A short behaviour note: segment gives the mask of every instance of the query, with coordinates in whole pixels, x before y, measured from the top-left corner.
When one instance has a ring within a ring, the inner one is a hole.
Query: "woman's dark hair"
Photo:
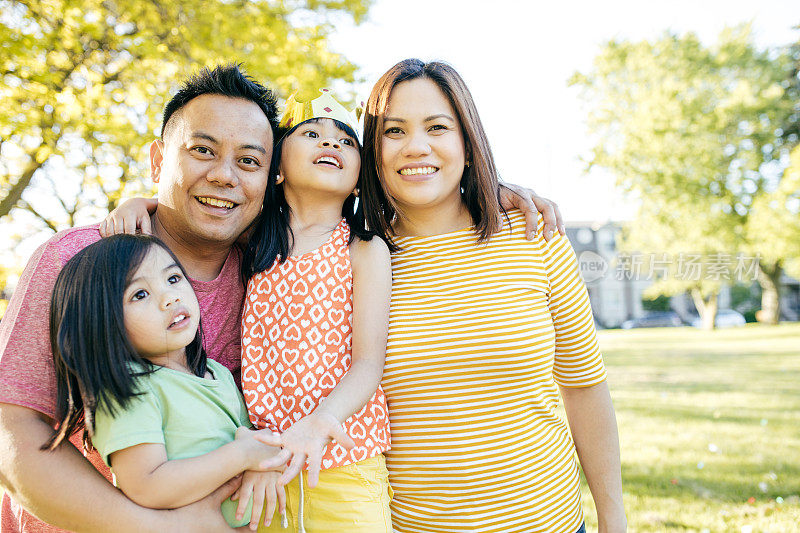
[[[136,379],[157,370],[149,361],[138,354],[129,340],[124,323],[123,305],[124,293],[136,271],[150,250],[157,246],[165,250],[185,272],[176,257],[163,242],[153,236],[120,234],[104,239],[86,247],[68,261],[57,277],[50,306],[50,340],[57,382],[56,432],[41,448],[52,450],[85,426],[84,445],[88,446],[96,410],[100,404],[113,415],[117,407],[124,409],[131,398],[136,395]],[[202,347],[202,335],[199,327],[195,338],[186,349],[187,365],[196,376],[204,376],[206,371],[206,355]],[[146,370],[138,374],[131,368],[131,363],[137,363]]]
[[[286,201],[283,188],[277,181],[279,175],[282,152],[285,140],[301,125],[311,122],[318,122],[321,118],[313,118],[297,124],[284,133],[274,147],[262,211],[256,221],[244,252],[242,263],[242,277],[245,285],[252,276],[270,268],[278,258],[282,264],[289,255],[294,242],[290,224],[290,209]],[[350,227],[350,243],[356,237],[363,240],[370,240],[375,233],[365,229],[363,202],[351,193],[344,201],[341,214]],[[358,142],[358,137],[353,129],[341,121],[332,119],[337,128]],[[356,186],[360,189],[362,179],[360,173]]]
[[[418,59],[406,59],[393,66],[380,78],[373,88],[366,105],[364,127],[364,148],[362,152],[362,199],[366,205],[365,216],[368,227],[386,240],[392,252],[398,249],[392,240],[392,224],[399,211],[397,203],[385,191],[385,178],[381,172],[384,120],[391,92],[396,85],[405,81],[421,78],[430,80],[436,84],[447,98],[455,111],[464,139],[467,164],[461,179],[461,197],[471,216],[479,242],[487,240],[501,228],[499,192],[499,181],[490,146],[471,94],[462,78],[451,66],[441,62],[425,63]]]

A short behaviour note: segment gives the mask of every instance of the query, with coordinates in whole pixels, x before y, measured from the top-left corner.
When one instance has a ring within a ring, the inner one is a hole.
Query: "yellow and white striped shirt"
[[[396,532],[576,532],[582,522],[578,467],[568,425],[557,414],[558,386],[587,387],[605,380],[605,371],[598,347],[589,300],[578,270],[575,255],[567,239],[559,236],[548,243],[541,237],[542,219],[535,242],[524,240],[524,218],[518,210],[509,212],[509,224],[486,243],[477,244],[475,231],[468,229],[437,236],[400,238],[397,242],[402,249],[392,256],[393,280],[389,335],[383,386],[388,401],[393,448],[386,455],[394,497],[391,513]]]

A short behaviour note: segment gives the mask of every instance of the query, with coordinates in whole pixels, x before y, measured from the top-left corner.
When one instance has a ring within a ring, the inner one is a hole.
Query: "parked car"
[[[715,327],[720,328],[735,327],[745,325],[746,321],[745,317],[740,313],[731,309],[719,309],[715,318]],[[698,328],[702,327],[702,320],[699,316],[691,320],[691,326]]]
[[[648,313],[643,316],[633,319],[627,320],[620,325],[622,329],[660,327],[676,327],[684,325],[678,314],[673,311],[654,311]]]

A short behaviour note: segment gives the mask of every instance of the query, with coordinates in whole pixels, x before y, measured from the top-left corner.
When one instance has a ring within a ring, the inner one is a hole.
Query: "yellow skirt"
[[[372,458],[352,464],[320,471],[319,483],[312,489],[307,486],[307,471],[303,471],[303,500],[302,523],[307,533],[392,533],[390,503],[392,496],[384,456],[380,454]],[[277,510],[269,526],[264,528],[262,515],[258,531],[262,533],[285,533],[298,531],[301,520],[299,509],[300,482],[298,476],[286,486],[286,512],[289,528],[283,529],[281,517]]]

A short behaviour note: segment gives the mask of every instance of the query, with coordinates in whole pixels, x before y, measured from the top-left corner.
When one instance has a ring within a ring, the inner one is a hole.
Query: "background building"
[[[576,253],[587,288],[596,322],[600,326],[606,328],[619,327],[624,321],[644,317],[649,312],[642,306],[643,294],[654,282],[655,274],[641,257],[620,254],[617,247],[617,239],[622,229],[621,224],[613,222],[597,222],[575,221],[565,223],[567,235]],[[800,281],[783,274],[782,279],[781,304],[783,320],[796,321],[800,318]],[[698,313],[690,296],[685,293],[670,298],[670,306],[687,324]],[[730,286],[723,285],[719,297],[719,309],[740,307],[741,297],[733,294]],[[753,301],[756,306],[760,296],[757,282],[752,282]],[[746,314],[747,309],[736,309]]]

